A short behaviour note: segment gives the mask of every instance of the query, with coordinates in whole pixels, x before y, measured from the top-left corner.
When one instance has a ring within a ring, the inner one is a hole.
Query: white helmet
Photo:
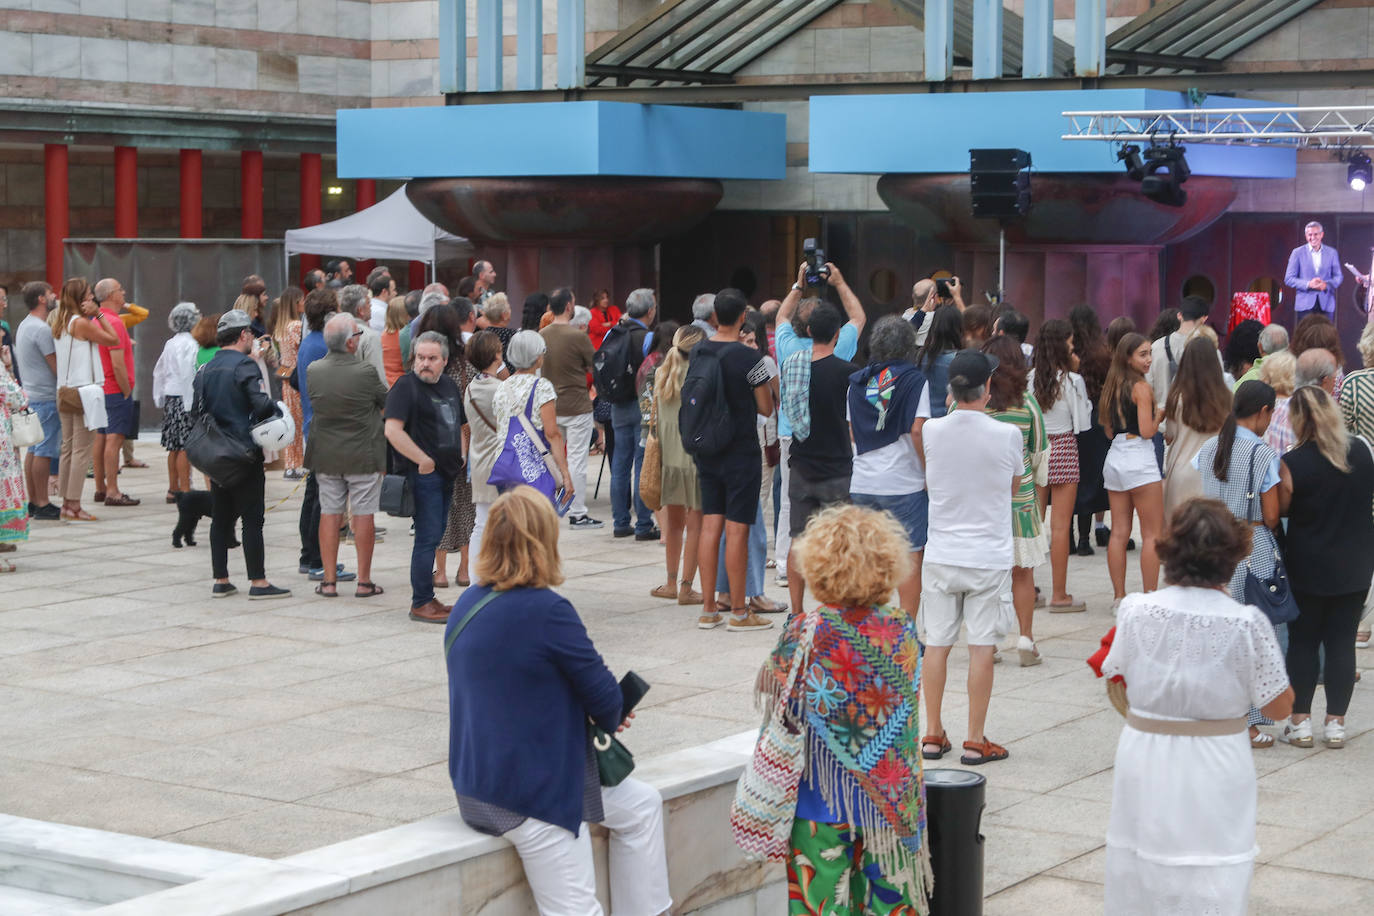
[[[277,405],[278,415],[253,426],[251,432],[254,442],[263,449],[281,451],[293,442],[296,431],[294,421],[285,404],[279,401]]]

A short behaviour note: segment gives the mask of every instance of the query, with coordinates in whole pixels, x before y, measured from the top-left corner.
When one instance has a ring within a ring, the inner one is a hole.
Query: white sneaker
[[[1323,742],[1326,747],[1332,749],[1339,749],[1344,747],[1345,737],[1345,728],[1343,723],[1337,720],[1333,720],[1325,723],[1323,733]]]
[[[1296,725],[1291,724],[1284,726],[1283,737],[1286,742],[1293,746],[1301,748],[1313,748],[1313,740],[1311,722],[1310,718]]]
[[[775,585],[781,588],[786,588],[788,585],[788,578],[785,572],[783,573],[779,573],[775,578]]]
[[[1021,667],[1029,667],[1042,664],[1043,660],[1033,640],[1025,636],[1019,636],[1017,650]]]

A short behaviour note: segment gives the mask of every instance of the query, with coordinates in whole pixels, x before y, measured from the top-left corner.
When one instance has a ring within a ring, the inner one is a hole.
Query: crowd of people
[[[290,595],[267,579],[263,543],[265,465],[276,460],[301,490],[299,567],[321,598],[384,595],[373,561],[383,503],[413,507],[409,617],[447,624],[454,740],[489,731],[488,713],[468,701],[474,685],[501,692],[547,725],[566,761],[559,798],[512,795],[498,776],[533,765],[495,750],[451,761],[465,820],[514,839],[537,895],[593,894],[583,819],[612,828],[612,886],[655,912],[668,907],[660,805],[653,790],[631,781],[593,793],[595,761],[581,735],[588,717],[608,733],[629,726],[628,710],[571,606],[559,596],[558,532],[602,529],[587,507],[589,459],[609,462],[612,537],[664,543],[664,581],[650,595],[695,608],[699,630],[762,631],[791,609],[758,688],[820,762],[802,772],[785,855],[793,881],[822,896],[860,871],[885,900],[917,900],[930,890],[921,816],[891,801],[920,795],[921,765],[954,750],[943,712],[949,654],[962,637],[969,655],[961,763],[978,766],[1010,756],[986,734],[999,646],[1014,634],[1017,663],[1040,666],[1034,612],[1084,613],[1069,584],[1070,559],[1105,547],[1117,625],[1097,666],[1129,689],[1108,844],[1108,896],[1126,913],[1157,888],[1231,912],[1247,887],[1254,853],[1254,750],[1283,742],[1342,748],[1374,566],[1374,323],[1359,338],[1363,369],[1348,374],[1336,327],[1319,310],[1303,315],[1293,330],[1244,320],[1221,338],[1209,324],[1210,304],[1189,296],[1142,334],[1129,317],[1102,325],[1088,305],[1031,329],[1017,310],[965,303],[958,278],[918,281],[908,311],[872,323],[838,266],[803,263],[787,295],[753,307],[737,288],[697,296],[689,324],[660,319],[653,290],[634,289],[619,309],[603,289],[584,308],[568,286],[526,296],[517,324],[491,264],[480,260],[452,293],[439,282],[402,295],[384,266],[354,284],[351,263],[340,259],[269,302],[262,279],[248,276],[231,310],[207,315],[189,301],[174,306],[151,386],[167,457],[167,503],[211,516],[212,597],[234,596],[227,552],[242,546],[251,600]],[[124,445],[138,430],[131,326],[146,317],[115,280],[69,279],[59,291],[31,282],[0,394],[6,413],[35,412],[44,434],[23,459],[0,441],[0,551],[10,552],[34,520],[95,521],[81,501],[88,469],[104,507],[138,505],[118,484]],[[1228,827],[1190,840],[1196,873],[1177,881],[1153,825],[1169,816],[1182,831],[1186,798],[1206,799]],[[568,683],[509,682],[514,668],[475,664],[515,631],[544,641],[515,640]],[[221,448],[202,504],[190,455],[218,432]],[[879,759],[859,753],[877,728],[899,734]],[[1139,592],[1128,590],[1129,553],[1138,552]],[[345,538],[355,545],[356,572],[338,560]],[[916,719],[918,658],[928,721]],[[1318,731],[1311,710],[1320,684],[1326,713]],[[475,583],[451,608],[438,592]],[[877,673],[895,661],[911,688]],[[1164,765],[1183,773],[1176,786],[1157,784]],[[764,594],[768,568],[788,602]],[[800,666],[829,658],[798,687]],[[472,621],[494,599],[512,607]],[[1034,572],[1049,564],[1043,595]]]

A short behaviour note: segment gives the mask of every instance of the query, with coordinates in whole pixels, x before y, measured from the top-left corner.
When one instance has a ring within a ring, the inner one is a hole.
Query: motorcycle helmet
[[[279,401],[277,405],[278,414],[253,426],[251,432],[254,442],[263,449],[278,451],[285,449],[294,439],[296,431],[294,421],[285,404]]]

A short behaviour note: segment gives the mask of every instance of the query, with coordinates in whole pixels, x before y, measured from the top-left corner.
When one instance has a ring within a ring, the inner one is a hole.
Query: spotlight
[[[1117,156],[1118,160],[1124,164],[1130,180],[1140,182],[1144,177],[1145,171],[1139,145],[1131,144],[1122,147]]]
[[[1357,191],[1363,191],[1367,185],[1374,181],[1374,171],[1371,167],[1371,159],[1367,154],[1361,151],[1356,151],[1351,154],[1348,169],[1348,179],[1351,189]]]
[[[1144,176],[1141,183],[1142,193],[1149,199],[1168,206],[1181,207],[1186,203],[1187,193],[1181,187],[1191,173],[1185,157],[1185,148],[1170,142],[1167,146],[1153,145],[1144,152]]]
[[[339,196],[343,194],[343,187],[339,185],[329,185],[326,190],[327,195],[332,196]]]

